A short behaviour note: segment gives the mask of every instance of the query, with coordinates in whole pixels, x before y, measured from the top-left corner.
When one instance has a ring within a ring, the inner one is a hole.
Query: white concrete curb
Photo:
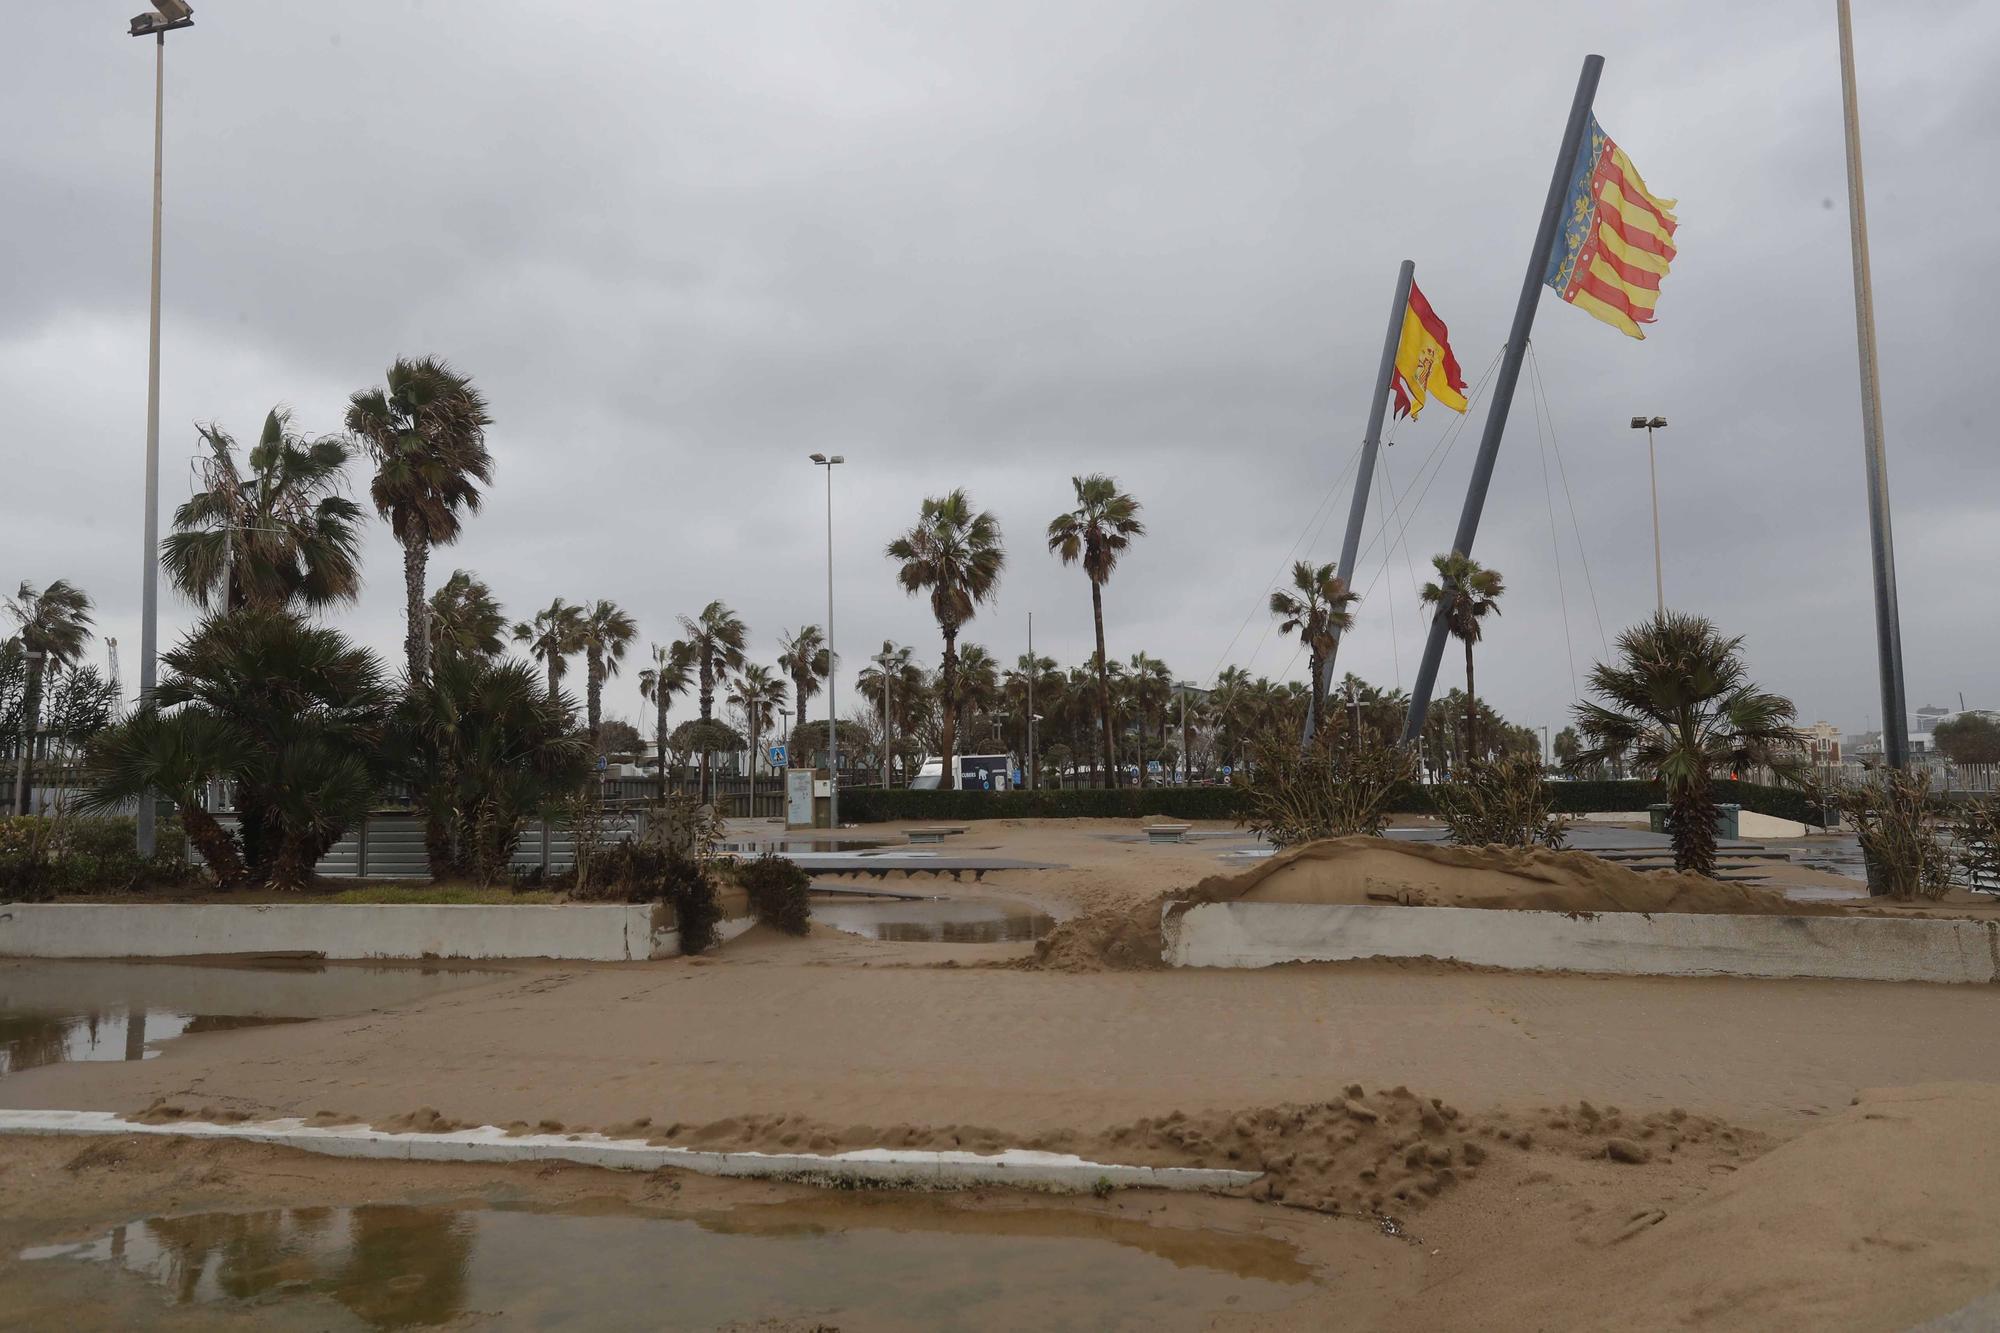
[[[1093,1162],[1073,1155],[1014,1149],[992,1154],[866,1148],[833,1155],[706,1151],[607,1138],[594,1133],[509,1135],[495,1126],[433,1134],[382,1131],[362,1126],[308,1127],[296,1118],[257,1123],[219,1124],[183,1121],[161,1124],[139,1123],[102,1111],[0,1110],[0,1135],[75,1136],[142,1135],[264,1143],[334,1156],[386,1160],[492,1163],[559,1160],[612,1169],[649,1170],[666,1167],[715,1176],[795,1178],[923,1186],[976,1184],[1028,1186],[1083,1193],[1101,1184],[1186,1191],[1235,1189],[1257,1181],[1259,1172],[1205,1168],[1153,1167]]]
[[[2000,982],[2000,923],[1959,919],[1612,912],[1576,913],[1432,907],[1333,905],[1238,901],[1163,908],[1164,960],[1175,966],[1251,968],[1294,962],[1427,957],[1516,970],[1538,969],[1630,975],[1792,977],[1983,984]]]

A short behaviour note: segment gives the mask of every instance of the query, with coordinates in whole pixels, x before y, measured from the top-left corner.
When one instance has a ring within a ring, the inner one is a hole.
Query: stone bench
[[[966,826],[939,826],[937,827],[915,828],[908,830],[907,837],[910,844],[938,844],[943,842],[946,837],[966,833]]]
[[[1159,823],[1145,826],[1146,841],[1150,844],[1182,843],[1192,826],[1185,823]]]

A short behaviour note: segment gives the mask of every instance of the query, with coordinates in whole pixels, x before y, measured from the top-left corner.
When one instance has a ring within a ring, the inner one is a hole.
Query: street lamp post
[[[1631,418],[1631,428],[1647,430],[1649,465],[1649,475],[1651,482],[1652,514],[1656,572],[1656,608],[1659,614],[1664,615],[1664,601],[1659,506],[1653,432],[1659,428],[1665,428],[1668,423],[1664,417],[1655,415],[1651,417],[1635,416]]]
[[[185,0],[151,0],[156,13],[137,15],[130,20],[129,34],[136,37],[152,36],[156,43],[155,126],[151,226],[152,235],[147,414],[144,490],[142,608],[139,693],[142,704],[150,700],[157,680],[157,633],[160,351],[164,69],[164,39],[167,32],[193,25],[192,8]],[[148,792],[139,798],[136,822],[137,849],[142,858],[153,855],[156,843],[154,798]]]
[[[830,456],[816,452],[810,455],[811,461],[825,469],[827,521],[827,647],[829,666],[827,681],[828,709],[829,827],[836,830],[840,827],[838,799],[839,771],[837,743],[835,691],[836,681],[834,643],[833,559],[833,539],[831,485],[833,467],[845,463],[844,457],[838,454]]]

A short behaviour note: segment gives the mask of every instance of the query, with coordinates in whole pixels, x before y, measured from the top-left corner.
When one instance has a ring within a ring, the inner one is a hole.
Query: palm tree
[[[977,606],[994,595],[1006,558],[999,523],[990,511],[977,511],[962,487],[943,496],[925,498],[916,525],[887,545],[886,556],[898,563],[897,580],[909,596],[927,592],[943,641],[939,743],[942,787],[958,787],[955,759],[958,659],[956,640],[963,625],[974,617]]]
[[[169,672],[131,723],[100,736],[86,763],[92,808],[116,805],[158,784],[187,814],[189,795],[213,777],[227,777],[236,790],[244,875],[282,890],[302,888],[325,851],[373,806],[391,766],[384,747],[393,695],[377,658],[333,629],[309,625],[292,613],[245,610],[210,619],[160,660]],[[231,873],[226,857],[210,866],[225,881]]]
[[[582,608],[567,603],[559,596],[545,609],[536,613],[532,621],[515,623],[512,630],[513,639],[528,646],[531,656],[545,663],[548,698],[557,699],[561,679],[568,670],[567,657],[583,649],[584,614]]]
[[[428,599],[428,615],[434,654],[492,659],[504,652],[508,623],[498,601],[483,580],[465,570],[454,570],[450,578]]]
[[[884,787],[889,786],[891,778],[890,762],[897,750],[898,736],[908,734],[911,720],[928,697],[924,672],[913,662],[913,649],[885,640],[880,653],[870,660],[874,664],[858,673],[857,687],[862,696],[881,718],[883,739],[882,755]]]
[[[1280,634],[1297,633],[1308,649],[1311,677],[1311,720],[1315,729],[1324,725],[1325,683],[1335,659],[1340,635],[1353,626],[1352,604],[1360,598],[1337,573],[1332,563],[1315,566],[1306,561],[1297,561],[1292,568],[1292,590],[1273,590],[1269,602],[1271,614],[1280,617]]]
[[[79,588],[59,578],[38,592],[24,579],[13,598],[7,599],[6,610],[19,626],[17,640],[25,657],[26,673],[22,696],[22,736],[23,758],[15,800],[15,813],[26,815],[30,811],[31,766],[45,678],[50,670],[74,666],[89,638],[93,622],[91,598]]]
[[[589,746],[570,726],[571,703],[545,694],[533,665],[480,655],[445,653],[436,658],[430,677],[399,702],[391,747],[426,819],[426,844],[433,876],[468,875],[485,885],[506,875],[523,820],[583,783],[589,771]]]
[[[485,428],[492,423],[485,400],[469,379],[437,358],[399,359],[388,369],[385,388],[359,391],[352,396],[345,420],[347,429],[362,440],[378,465],[370,496],[404,550],[406,597],[406,659],[411,682],[421,681],[428,673],[429,651],[425,625],[425,573],[431,547],[454,543],[462,531],[462,513],[477,511],[481,502],[480,484],[490,484],[492,460],[485,443]]]
[[[602,688],[606,679],[617,674],[622,661],[637,632],[635,620],[612,602],[600,599],[592,606],[580,611],[578,641],[586,656],[586,702],[588,733],[592,743],[600,746]]]
[[[729,701],[743,714],[749,749],[750,817],[755,818],[755,777],[762,735],[770,725],[775,712],[785,701],[785,680],[760,663],[746,663],[730,686]]]
[[[1031,790],[1039,785],[1039,775],[1033,770],[1040,765],[1026,766],[1033,746],[1029,744],[1036,711],[1046,716],[1060,711],[1064,681],[1055,660],[1046,656],[1021,654],[1015,665],[1004,673],[1002,694],[1015,725],[1011,730],[1010,745],[1018,743]]]
[[[820,682],[829,678],[833,665],[821,628],[809,623],[794,633],[781,634],[778,667],[792,682],[795,690],[797,725],[803,727],[807,722],[808,700],[821,691]]]
[[[1166,734],[1166,708],[1173,695],[1173,682],[1168,666],[1161,660],[1142,652],[1134,653],[1130,661],[1129,693],[1135,709],[1141,733],[1139,783],[1142,788],[1146,785],[1146,730],[1149,725],[1156,725],[1159,749],[1164,754]]]
[[[360,507],[341,493],[349,448],[332,436],[311,442],[291,430],[290,412],[274,407],[267,416],[260,439],[247,455],[248,473],[239,468],[235,441],[217,425],[197,427],[210,455],[200,461],[203,485],[174,515],[174,530],[162,544],[162,562],[172,583],[202,609],[282,609],[295,603],[310,609],[355,600],[360,586]]]
[[[1575,725],[1589,746],[1575,757],[1585,766],[1621,753],[1666,787],[1667,823],[1677,870],[1714,876],[1716,804],[1711,787],[1715,776],[1767,765],[1781,781],[1796,782],[1803,773],[1792,702],[1750,683],[1741,653],[1742,637],[1724,638],[1707,618],[1672,611],[1661,613],[1620,634],[1617,662],[1596,664],[1589,677],[1591,691],[1601,702],[1581,702],[1574,708]]]
[[[697,617],[680,616],[679,621],[685,633],[699,682],[698,702],[704,731],[713,720],[713,708],[716,686],[728,672],[743,666],[747,628],[742,620],[720,600],[710,602]],[[705,803],[710,799],[710,750],[706,746],[701,750],[700,769],[701,800]]]
[[[1419,594],[1424,605],[1438,607],[1451,635],[1464,644],[1468,701],[1465,753],[1468,760],[1478,757],[1476,721],[1477,699],[1474,683],[1473,645],[1482,638],[1482,621],[1488,614],[1499,615],[1498,599],[1506,592],[1501,573],[1484,567],[1470,557],[1455,551],[1434,556],[1432,562],[1440,577],[1438,582],[1426,582]]]
[[[1091,587],[1099,697],[1098,708],[1103,725],[1103,749],[1107,785],[1116,785],[1108,661],[1106,653],[1101,590],[1130,541],[1146,532],[1138,516],[1141,506],[1133,497],[1118,490],[1115,479],[1102,474],[1071,478],[1077,507],[1053,519],[1047,529],[1047,547],[1065,565],[1081,562]]]
[[[671,699],[687,692],[691,685],[694,666],[694,649],[686,641],[676,640],[669,646],[651,645],[651,666],[640,670],[638,684],[642,697],[654,703],[656,710],[656,741],[658,748],[661,797],[664,802],[666,793],[668,737],[666,719]]]

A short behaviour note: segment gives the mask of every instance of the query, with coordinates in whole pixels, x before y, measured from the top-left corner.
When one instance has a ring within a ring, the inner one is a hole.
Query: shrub
[[[152,887],[188,884],[196,875],[187,863],[185,838],[178,820],[162,820],[157,827],[156,853],[150,860],[137,854],[135,820],[129,817],[80,817],[63,813],[53,816],[40,815],[0,817],[0,895],[15,901],[45,901],[61,894],[140,891]]]
[[[768,853],[737,866],[734,877],[746,891],[756,919],[789,935],[804,936],[809,930],[811,877],[794,862],[783,856]]]
[[[1252,779],[1247,789],[1249,826],[1280,848],[1324,838],[1380,834],[1399,788],[1408,783],[1414,768],[1410,751],[1384,747],[1336,749],[1329,733],[1323,734],[1302,752],[1290,737],[1272,737],[1260,745]]]
[[[2000,798],[1989,797],[1966,802],[1958,811],[1952,826],[1958,864],[1968,885],[1975,888],[2000,889]]]
[[[662,902],[674,908],[683,954],[701,953],[715,943],[715,927],[721,914],[716,895],[716,883],[705,862],[675,848],[631,838],[613,845],[598,858],[588,895],[597,899],[637,903]]]
[[[1863,781],[1846,788],[1836,796],[1841,812],[1856,829],[1867,868],[1870,890],[1904,901],[1941,898],[1951,887],[1952,857],[1932,821],[1927,773],[1889,769],[1873,772]]]
[[[1565,844],[1569,818],[1552,813],[1552,795],[1539,759],[1532,755],[1509,755],[1492,761],[1479,760],[1469,763],[1455,780],[1431,787],[1429,794],[1452,842],[1470,846],[1493,845],[1522,848],[1541,845],[1560,850]]]

